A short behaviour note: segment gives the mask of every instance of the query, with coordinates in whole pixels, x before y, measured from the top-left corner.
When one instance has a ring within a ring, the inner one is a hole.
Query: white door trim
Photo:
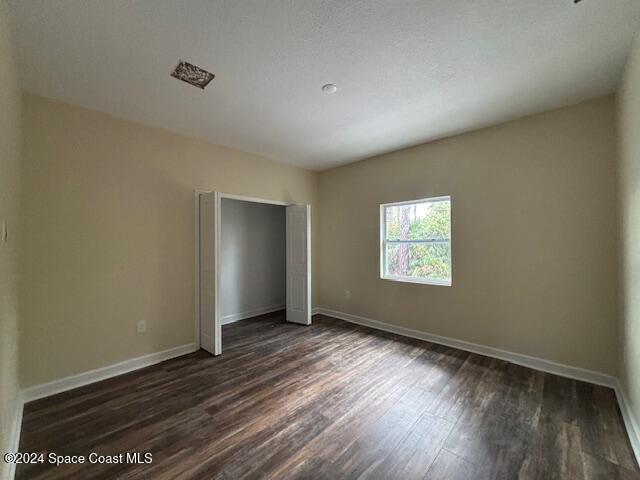
[[[195,204],[194,213],[194,268],[195,272],[194,275],[195,295],[194,299],[195,303],[194,334],[194,343],[199,350],[201,346],[200,337],[200,202],[199,198],[201,194],[211,193],[211,191],[196,189],[194,191],[194,200]]]
[[[220,355],[222,351],[221,311],[219,303],[220,279],[220,270],[219,266],[220,250],[221,228],[221,195],[219,192],[215,192],[214,209],[215,207],[214,238],[214,275],[215,279],[214,298],[214,327],[215,331],[214,338],[215,343],[214,348],[215,355]]]
[[[211,190],[195,189],[194,193],[195,201],[195,213],[194,217],[195,221],[195,246],[195,309],[194,332],[194,342],[200,349],[200,244],[199,240],[200,236],[200,224],[199,220],[200,212],[200,205],[199,198],[200,194],[211,193],[215,193],[215,212],[214,235],[215,242],[214,261],[215,291],[214,296],[215,326],[221,325],[221,312],[219,299],[220,279],[221,277],[219,265],[220,251],[221,227],[221,205],[224,198],[258,203],[285,206],[293,205],[291,202],[253,197],[228,193],[218,192]],[[218,338],[215,350],[218,354],[222,352],[221,338]],[[310,262],[310,270],[313,266]],[[308,260],[311,262],[311,255]]]
[[[310,205],[294,205],[286,207],[286,266],[287,272],[286,289],[287,293],[286,308],[286,319],[290,322],[306,325],[311,325],[312,321],[311,278],[311,218]],[[302,248],[297,248],[301,246],[300,237],[296,237],[295,233],[299,234],[304,231],[304,244]],[[299,286],[301,281],[305,284],[303,290],[293,288],[297,285]],[[302,308],[293,308],[299,302]],[[303,223],[296,219],[302,216]]]
[[[194,342],[199,348],[203,348],[215,355],[220,354],[220,329],[221,325],[216,306],[216,298],[217,290],[214,289],[214,310],[213,308],[214,324],[211,332],[214,342],[214,344],[203,347],[203,338],[201,318],[202,311],[201,306],[201,294],[200,290],[201,286],[201,252],[202,248],[201,241],[201,196],[206,195],[213,196],[214,232],[215,236],[216,226],[217,205],[219,201],[218,193],[214,191],[209,191],[197,189],[194,192],[195,198],[195,227],[194,236],[195,280],[194,313],[195,311],[194,328]],[[217,280],[217,271],[216,264],[217,260],[215,238],[214,241],[213,261],[214,265],[213,272],[213,283],[215,284]]]
[[[250,202],[275,205],[286,206],[292,205],[291,203],[282,201],[245,196],[226,193],[218,193],[220,199],[225,198]]]

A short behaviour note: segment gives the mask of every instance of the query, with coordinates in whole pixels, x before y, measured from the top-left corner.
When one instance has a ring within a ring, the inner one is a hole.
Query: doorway
[[[286,207],[281,205],[267,204],[229,198],[221,198],[220,293],[220,306],[221,324],[225,325],[253,317],[285,309],[286,305]]]
[[[196,342],[205,350],[215,355],[222,354],[222,325],[285,308],[287,322],[311,325],[311,269],[310,206],[214,192],[196,192]]]

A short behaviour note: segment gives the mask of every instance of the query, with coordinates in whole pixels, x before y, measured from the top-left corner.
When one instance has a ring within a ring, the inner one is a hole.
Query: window
[[[451,246],[451,197],[441,197],[380,205],[381,245],[381,278],[392,280],[450,286],[452,277]]]

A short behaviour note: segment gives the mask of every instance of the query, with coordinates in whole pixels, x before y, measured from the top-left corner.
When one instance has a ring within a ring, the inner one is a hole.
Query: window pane
[[[415,277],[427,279],[444,280],[451,280],[451,249],[449,243],[435,244],[418,244],[404,243],[402,244],[386,244],[386,274],[394,276],[409,277]]]
[[[386,240],[417,240],[450,239],[450,200],[445,201],[427,202],[385,207]]]

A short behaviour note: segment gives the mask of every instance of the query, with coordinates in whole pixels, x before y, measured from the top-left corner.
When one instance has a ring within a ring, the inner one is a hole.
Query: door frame
[[[287,298],[292,297],[291,304],[287,299],[286,310],[286,317],[289,322],[305,325],[311,325],[313,313],[312,304],[312,291],[311,264],[311,219],[310,204],[304,205],[293,205],[286,208],[286,268],[287,278],[286,282],[287,294]],[[296,240],[291,234],[295,233],[300,226],[302,222],[296,225],[295,216],[299,215],[304,211],[305,223],[304,221],[305,243],[304,249],[305,253],[304,269],[306,280],[305,296],[306,302],[305,317],[303,322],[294,309],[293,291],[293,280],[297,276],[294,259],[294,255]]]
[[[222,199],[229,199],[282,206],[286,207],[294,204],[290,202],[218,192],[213,190],[194,189],[195,212],[194,216],[195,234],[194,238],[195,242],[194,256],[195,262],[195,311],[194,334],[194,342],[199,349],[201,347],[200,330],[200,204],[199,195],[215,193],[214,252],[214,274],[215,278],[214,307],[214,320],[216,329],[221,322],[219,295],[221,274],[219,264],[220,252]],[[309,259],[310,263],[310,269],[312,269],[311,259]]]

